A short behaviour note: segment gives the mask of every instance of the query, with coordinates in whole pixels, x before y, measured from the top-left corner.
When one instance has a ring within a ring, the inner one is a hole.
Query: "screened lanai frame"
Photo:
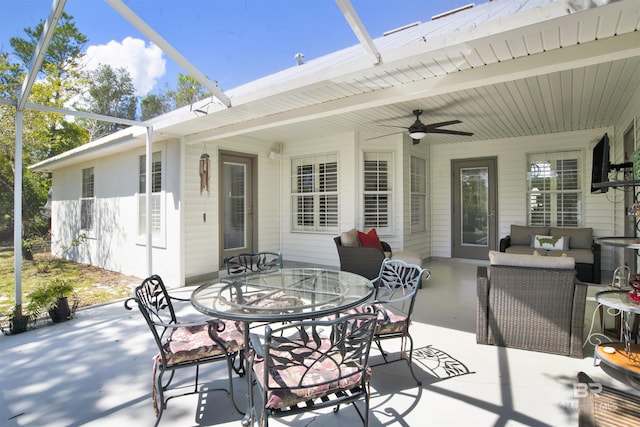
[[[37,75],[43,62],[45,53],[52,38],[57,24],[64,10],[67,0],[53,0],[50,12],[44,23],[42,34],[34,53],[34,57],[15,100],[0,98],[0,104],[15,106],[15,149],[14,172],[14,264],[15,304],[20,314],[22,303],[22,251],[17,249],[22,247],[22,194],[23,168],[22,145],[23,112],[26,108],[115,123],[146,128],[146,194],[151,194],[152,150],[153,124],[149,122],[132,120],[92,113],[31,103],[27,102]],[[218,86],[190,62],[158,33],[120,0],[105,0],[113,9],[158,47],[177,64],[209,91],[225,108],[232,108],[231,101]],[[374,65],[380,64],[380,56],[369,34],[349,0],[335,0],[343,15]],[[146,233],[147,276],[153,272],[152,252],[152,233]],[[146,229],[151,230],[152,215],[146,215]],[[151,198],[147,196],[145,210],[151,212]]]

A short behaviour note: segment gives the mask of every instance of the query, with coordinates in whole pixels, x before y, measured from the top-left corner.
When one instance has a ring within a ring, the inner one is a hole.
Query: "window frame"
[[[527,154],[526,173],[526,179],[527,185],[526,194],[527,226],[576,227],[584,226],[584,201],[586,196],[584,151],[578,150],[559,150]],[[542,216],[542,220],[534,220],[536,214],[533,210],[538,203],[540,197],[542,209],[536,213]],[[548,178],[543,177],[541,183],[548,188],[534,187],[534,180],[541,180],[540,174],[549,174]],[[575,209],[560,209],[561,206],[571,202],[572,197]],[[575,162],[574,168],[568,168],[569,162]],[[542,165],[535,170],[531,167],[535,164]]]
[[[427,192],[427,162],[425,158],[412,155],[410,157],[410,232],[426,232]],[[424,170],[417,172],[414,166],[419,161]],[[422,188],[417,188],[417,183],[421,183]],[[419,218],[416,222],[414,216],[419,216]],[[413,207],[418,207],[418,213]]]
[[[96,227],[95,176],[95,167],[91,166],[91,167],[81,169],[81,193],[79,203],[80,201],[80,227],[81,231],[89,236],[93,236],[95,232]],[[91,223],[87,226],[85,218],[85,213],[90,213],[89,221]],[[90,181],[89,177],[84,173],[90,171]],[[89,205],[88,210],[85,209],[85,205]]]
[[[393,192],[395,185],[395,153],[392,151],[363,151],[361,167],[362,168],[361,179],[362,196],[361,223],[365,231],[375,227],[378,235],[393,235],[394,213],[394,207],[395,203]],[[369,174],[368,169],[367,162],[382,162],[383,161],[387,162],[387,170],[382,172],[379,166],[372,173],[377,175],[378,178],[372,177],[375,182],[374,188],[371,188],[372,178]],[[383,203],[386,198],[386,211],[383,215],[378,208],[375,213],[367,213],[368,205],[373,203],[379,207]],[[385,176],[387,181],[383,184],[379,179],[381,176]],[[386,223],[381,223],[380,220],[386,218]]]
[[[158,149],[152,151],[152,230],[158,230],[152,233],[152,245],[155,247],[166,247],[166,241],[166,149]],[[136,229],[137,243],[141,245],[146,245],[146,178],[146,153],[144,152],[137,156],[137,168],[138,186],[135,194],[137,214],[136,217]],[[160,169],[157,173],[154,169],[157,164]],[[154,159],[157,155],[158,159]],[[153,219],[154,215],[157,219]],[[157,224],[156,228],[153,224]]]
[[[290,228],[292,233],[334,233],[339,232],[340,218],[340,200],[339,196],[340,184],[340,165],[338,153],[326,153],[292,158],[290,165],[290,190],[291,200],[290,213],[291,217]]]

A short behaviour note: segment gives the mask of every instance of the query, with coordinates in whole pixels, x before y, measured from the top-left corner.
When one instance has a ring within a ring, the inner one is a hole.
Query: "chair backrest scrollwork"
[[[264,252],[252,253],[244,253],[228,257],[224,260],[228,274],[232,275],[239,274],[245,274],[282,269],[283,265],[282,257],[280,253],[263,251]]]

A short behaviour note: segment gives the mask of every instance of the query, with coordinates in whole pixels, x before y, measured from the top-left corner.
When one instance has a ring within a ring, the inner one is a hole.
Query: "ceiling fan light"
[[[426,132],[420,131],[412,131],[414,132],[410,132],[409,134],[412,139],[416,139],[419,140],[425,137],[426,136]]]

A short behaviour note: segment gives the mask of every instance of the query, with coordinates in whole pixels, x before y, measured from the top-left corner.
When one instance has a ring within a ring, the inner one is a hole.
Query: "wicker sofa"
[[[601,278],[600,251],[600,246],[594,242],[592,228],[546,227],[540,227],[511,225],[511,233],[500,240],[500,251],[513,254],[534,254],[542,256],[568,256],[574,258],[576,263],[577,278],[583,282],[600,283]],[[538,244],[541,237],[563,237],[564,247],[553,248],[552,245]]]
[[[490,265],[487,267],[479,267],[477,277],[477,310],[476,343],[502,346],[558,354],[582,359],[583,335],[587,287],[585,283],[576,280],[575,261],[569,257],[542,257],[530,255],[507,254],[489,251]]]

